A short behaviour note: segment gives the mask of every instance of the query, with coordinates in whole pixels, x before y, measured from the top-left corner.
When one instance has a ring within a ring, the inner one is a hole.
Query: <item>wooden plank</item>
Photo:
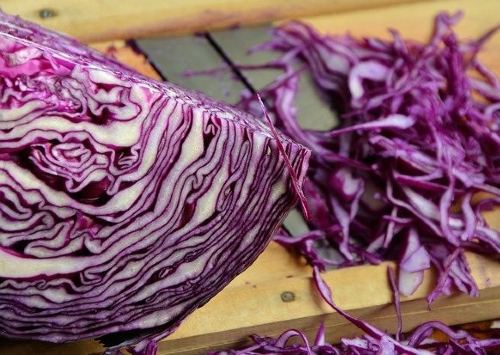
[[[257,262],[224,290],[211,300],[208,304],[191,315],[174,334],[160,344],[160,354],[199,354],[209,349],[237,346],[245,343],[247,335],[257,333],[263,335],[276,336],[286,329],[295,328],[303,330],[312,337],[320,322],[324,320],[329,341],[336,342],[342,337],[348,337],[361,334],[360,330],[351,325],[322,302],[314,289],[309,268],[304,267],[291,273],[284,277],[278,275],[273,279],[255,283],[247,281],[263,275],[259,272],[261,261],[264,265],[266,259],[274,259],[275,264],[281,261],[281,247],[272,243]],[[473,298],[463,295],[457,295],[439,299],[429,312],[425,297],[433,288],[435,277],[434,273],[430,271],[426,273],[425,281],[415,294],[402,300],[402,310],[404,322],[404,330],[409,330],[423,321],[434,319],[450,324],[456,324],[500,317],[500,266],[496,262],[474,254],[468,254],[468,260],[481,293],[480,298]],[[396,323],[395,314],[391,302],[391,293],[388,283],[386,269],[392,263],[384,263],[378,266],[366,265],[332,271],[324,274],[325,281],[332,287],[337,304],[352,314],[367,320],[379,327],[391,331],[395,331]],[[291,302],[283,302],[280,295],[286,291],[295,294],[295,300]]]
[[[136,52],[122,40],[115,41],[95,43],[90,46],[113,57],[122,63],[123,63],[134,69],[138,72],[146,76],[157,80],[161,80],[161,77],[157,71],[150,65],[148,61],[143,55]]]
[[[64,0],[3,0],[1,6],[4,11],[14,14],[76,37],[87,42],[134,38],[151,35],[157,33],[182,34],[211,29],[270,22],[275,20],[369,8],[417,0],[307,0],[256,0],[248,1],[226,0],[145,0],[140,1],[134,0]]]

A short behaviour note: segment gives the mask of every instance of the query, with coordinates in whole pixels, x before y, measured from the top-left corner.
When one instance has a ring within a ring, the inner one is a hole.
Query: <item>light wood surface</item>
[[[415,0],[253,0],[249,1],[233,0],[73,0],[0,0],[0,8],[7,12],[18,15],[48,27],[71,35],[87,42],[141,37],[157,33],[170,34],[183,34],[212,29],[270,22],[276,20],[370,8]]]
[[[188,317],[176,332],[160,343],[159,354],[199,354],[208,349],[221,348],[243,344],[248,335],[254,333],[273,336],[291,327],[299,328],[312,335],[321,321],[325,321],[329,341],[337,341],[340,337],[357,335],[361,333],[321,302],[312,285],[310,268],[298,257],[272,242],[255,263],[208,303]],[[372,9],[306,19],[323,32],[342,33],[349,31],[355,35],[372,35],[386,37],[386,27],[397,28],[407,37],[423,41],[430,33],[432,19],[438,10],[463,8],[467,14],[457,29],[466,37],[476,36],[500,21],[500,2],[487,0],[479,1],[457,1],[444,1],[399,5],[381,9]],[[403,299],[402,308],[405,331],[426,320],[438,319],[450,324],[456,324],[500,317],[500,265],[496,261],[473,254],[467,254],[467,259],[480,291],[480,298],[457,295],[439,299],[429,311],[424,296],[432,289],[435,277],[431,271],[427,273],[423,284],[413,296]],[[332,288],[335,299],[339,306],[389,331],[394,330],[396,324],[386,273],[389,262],[376,266],[361,266],[332,271],[324,274],[325,279]],[[19,355],[32,354],[49,355],[70,354],[74,355],[97,354],[103,350],[97,342],[84,341],[72,344],[55,345],[32,342],[0,342],[0,354]],[[123,40],[114,43],[116,57],[147,75],[154,76],[154,71],[143,58],[124,46]],[[482,59],[500,72],[500,35],[487,46]],[[495,228],[500,229],[500,212],[487,213],[487,219]],[[281,295],[284,291],[293,292],[295,300],[291,302],[282,302]],[[101,50],[105,50],[109,43],[94,45]]]

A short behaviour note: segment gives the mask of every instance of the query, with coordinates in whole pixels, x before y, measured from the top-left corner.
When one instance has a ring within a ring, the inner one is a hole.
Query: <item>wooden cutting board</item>
[[[325,322],[328,339],[336,342],[340,337],[357,335],[361,333],[326,306],[319,298],[312,286],[310,268],[299,258],[272,242],[255,263],[208,303],[189,317],[174,334],[160,344],[159,354],[198,354],[210,349],[241,345],[249,334],[257,333],[274,336],[291,327],[299,328],[312,335],[321,321]],[[357,36],[365,35],[387,37],[386,27],[398,28],[405,37],[422,40],[428,37],[434,15],[441,10],[465,9],[466,16],[458,27],[458,32],[465,37],[474,37],[500,22],[500,1],[484,0],[480,2],[463,0],[407,3],[303,19],[321,31],[332,33],[344,33],[348,31]],[[455,295],[438,300],[428,309],[424,296],[432,289],[435,279],[433,272],[427,273],[423,284],[413,296],[403,299],[402,308],[404,329],[408,330],[426,320],[437,319],[449,324],[457,324],[488,319],[500,318],[500,265],[497,261],[473,254],[468,254],[467,258],[480,291],[480,298],[472,298],[462,295]],[[389,331],[394,331],[396,323],[386,273],[389,262],[376,266],[359,266],[329,272],[323,275],[333,290],[335,299],[340,307]],[[63,354],[80,355],[101,353],[103,349],[97,342],[83,341],[71,344],[56,345],[33,342],[0,342],[0,354],[17,355],[31,354],[50,355]],[[149,76],[158,77],[154,71],[143,58],[118,41],[116,55],[119,59]],[[483,61],[500,73],[500,35],[488,44],[482,55]],[[500,229],[500,210],[487,213],[487,219],[495,228]],[[105,50],[110,43],[94,45],[100,49]],[[42,5],[57,3],[45,0]],[[112,33],[97,27],[101,33]],[[108,36],[99,34],[99,39]]]

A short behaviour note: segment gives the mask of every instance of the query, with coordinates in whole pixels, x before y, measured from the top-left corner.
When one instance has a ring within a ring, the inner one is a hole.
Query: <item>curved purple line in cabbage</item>
[[[167,83],[154,82],[68,38],[4,14],[0,15],[0,333],[6,337],[62,342],[119,333],[120,343],[131,344],[172,331],[186,315],[207,301],[255,260],[298,199],[291,186],[290,172],[295,173],[301,189],[310,151],[278,133],[273,133],[261,121],[230,107]],[[154,342],[146,340],[139,347],[146,353],[155,350]],[[279,143],[289,160],[291,171],[279,151]]]

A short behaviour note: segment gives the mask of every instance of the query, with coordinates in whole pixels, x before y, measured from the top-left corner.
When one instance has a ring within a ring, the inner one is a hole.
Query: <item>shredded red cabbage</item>
[[[500,202],[500,83],[497,77],[477,60],[477,52],[494,30],[474,41],[460,41],[452,28],[461,16],[442,13],[436,17],[434,33],[427,44],[404,41],[395,30],[391,42],[368,37],[360,40],[347,36],[325,36],[319,34],[306,24],[293,22],[275,29],[271,40],[253,49],[278,51],[281,55],[275,61],[245,69],[271,68],[283,70],[283,74],[259,93],[267,102],[276,127],[295,140],[310,148],[313,153],[305,189],[311,216],[308,234],[297,237],[282,234],[276,238],[282,244],[295,247],[314,265],[321,269],[389,259],[399,261],[398,288],[403,295],[412,294],[423,280],[423,271],[434,265],[439,274],[437,285],[428,298],[429,303],[441,294],[450,294],[454,288],[475,297],[478,292],[463,253],[468,250],[497,256],[500,251],[500,233],[489,227],[482,215],[483,211],[494,208]],[[295,101],[301,76],[306,71],[310,72],[319,91],[339,113],[341,125],[327,132],[300,128]],[[245,95],[239,105],[249,111],[257,110],[255,96]],[[340,252],[340,257],[333,259],[320,252],[318,247],[326,245]],[[479,202],[473,203],[473,196],[482,192],[488,195]]]
[[[304,334],[297,330],[286,331],[276,339],[252,335],[254,344],[246,349],[217,352],[213,354],[425,354],[484,354],[500,348],[500,339],[478,339],[462,330],[454,330],[441,322],[433,321],[422,324],[403,340],[399,298],[413,293],[423,281],[423,272],[433,265],[439,273],[437,284],[427,298],[430,304],[441,294],[449,294],[455,289],[476,297],[478,293],[464,254],[466,250],[497,256],[500,252],[500,234],[485,222],[482,212],[496,208],[500,201],[500,82],[495,74],[479,62],[477,55],[482,45],[498,28],[493,29],[475,41],[460,41],[452,28],[461,16],[442,13],[436,16],[433,36],[426,44],[404,41],[396,31],[392,31],[392,42],[369,38],[358,40],[348,36],[322,36],[304,23],[292,22],[274,30],[272,39],[252,50],[272,50],[281,53],[278,60],[244,69],[281,69],[284,73],[259,93],[268,104],[275,127],[313,151],[305,190],[311,218],[309,222],[310,231],[300,236],[291,236],[285,230],[274,238],[278,243],[298,249],[314,267],[314,282],[323,299],[340,314],[364,332],[364,337],[342,340],[339,345],[326,344],[323,324],[319,329],[314,343],[310,344]],[[396,260],[398,264],[398,280],[391,267],[388,272],[399,322],[395,338],[369,324],[350,315],[334,304],[330,288],[320,277],[320,270],[366,262],[375,263],[387,259]],[[300,128],[295,103],[301,76],[309,71],[319,91],[339,113],[341,126],[326,132]],[[244,94],[240,106],[249,111],[257,110],[255,97]],[[449,341],[438,342],[430,337],[435,330],[444,333]],[[339,257],[331,258],[323,249],[325,245],[341,253]],[[289,344],[292,337],[299,337],[302,342]],[[473,198],[482,192],[481,199]]]

